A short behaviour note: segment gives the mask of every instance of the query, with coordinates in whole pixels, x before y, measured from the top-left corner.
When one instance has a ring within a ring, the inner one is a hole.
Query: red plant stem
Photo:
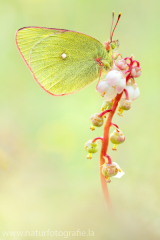
[[[133,62],[132,57],[127,57],[123,59],[126,61],[126,60],[130,60],[130,64],[132,64],[132,60]]]
[[[102,140],[103,142],[103,138],[102,137],[98,137],[92,140],[92,142],[94,142],[98,140]]]
[[[102,171],[102,165],[104,164],[105,160],[103,156],[105,156],[107,153],[108,146],[109,140],[109,131],[111,124],[112,119],[118,105],[118,103],[120,100],[122,96],[123,92],[121,94],[117,94],[117,95],[113,104],[112,109],[112,110],[108,115],[107,119],[105,123],[104,129],[104,133],[103,138],[101,151],[100,158],[100,176],[102,189],[104,196],[106,202],[109,209],[111,210],[112,208],[112,206],[109,194],[108,187],[106,183],[105,177],[103,176]]]
[[[99,113],[99,117],[101,117],[107,113],[112,111],[112,109],[110,109],[108,110],[103,111],[100,115]]]
[[[126,96],[126,100],[129,100],[129,95],[127,90],[125,88],[124,91]]]
[[[114,124],[116,123],[110,123],[112,124],[110,125],[115,127],[117,132],[120,132],[118,125]]]
[[[111,123],[111,126],[114,126],[119,129],[118,125],[117,125],[113,123]]]
[[[131,75],[130,72],[126,78],[126,84],[131,77]]]
[[[137,67],[141,66],[140,65],[140,63],[136,60],[134,60],[133,63],[137,63]]]
[[[106,154],[105,157],[109,158],[108,159],[108,164],[112,164],[112,162],[110,156]]]

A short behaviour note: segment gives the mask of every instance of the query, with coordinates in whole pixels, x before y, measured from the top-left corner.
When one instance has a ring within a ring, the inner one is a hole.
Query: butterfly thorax
[[[109,69],[112,68],[113,64],[114,60],[113,62],[114,56],[116,51],[119,46],[119,40],[113,40],[112,42],[110,41],[104,42],[105,47],[107,54],[107,55],[106,59],[102,60],[103,65],[106,70],[108,70],[109,67]]]

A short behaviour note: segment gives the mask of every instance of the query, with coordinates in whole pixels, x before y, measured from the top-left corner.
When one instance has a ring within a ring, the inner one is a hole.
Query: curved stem
[[[117,125],[113,123],[111,123],[111,126],[113,126],[117,129],[119,129],[118,125]]]
[[[140,65],[138,61],[136,60],[135,60],[132,62],[137,64],[137,67],[141,66]]]
[[[105,178],[102,173],[102,165],[104,164],[105,160],[103,156],[105,156],[107,153],[108,146],[109,140],[109,131],[111,124],[112,119],[119,102],[122,96],[123,92],[121,94],[117,94],[117,95],[113,104],[112,109],[112,110],[108,115],[106,122],[105,121],[104,131],[102,145],[100,157],[100,176],[102,189],[107,205],[109,209],[112,209],[112,206],[110,198],[107,184]]]
[[[92,142],[94,142],[98,140],[104,141],[103,140],[103,138],[102,137],[98,137],[92,140]]]
[[[107,113],[112,111],[112,109],[110,109],[108,110],[103,111],[100,115],[99,113],[99,117],[101,117]]]
[[[112,161],[109,155],[105,154],[107,155],[104,156],[108,158],[108,164],[112,164]]]
[[[129,95],[127,90],[126,89],[122,90],[124,91],[126,96],[126,100],[129,100]]]
[[[131,75],[130,72],[126,78],[126,84],[131,77]]]

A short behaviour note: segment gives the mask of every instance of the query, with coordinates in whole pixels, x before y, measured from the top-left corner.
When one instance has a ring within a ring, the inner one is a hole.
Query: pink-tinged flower
[[[117,163],[113,162],[110,164],[109,164],[105,162],[102,166],[102,173],[105,177],[107,183],[110,183],[111,181],[110,177],[111,178],[112,177],[121,178],[124,174],[124,173],[121,169]]]
[[[114,145],[112,149],[113,150],[117,150],[117,145],[123,143],[125,141],[125,137],[122,131],[119,129],[117,131],[117,129],[113,131],[114,132],[110,134],[110,140]]]
[[[116,66],[121,70],[126,70],[128,65],[127,66],[127,62],[123,59],[122,59],[118,61],[117,60]]]
[[[116,97],[117,93],[115,88],[113,87],[108,85],[108,88],[104,95],[104,98],[108,101],[110,101]]]
[[[124,89],[126,85],[126,78],[124,74],[123,73],[123,72],[115,70],[110,70],[112,71],[108,72],[108,74],[107,74],[105,79],[106,79],[108,84],[113,87],[113,85],[116,89],[117,93],[121,93]]]
[[[115,88],[111,86],[107,83],[107,80],[103,80],[99,82],[96,88],[97,91],[103,96],[104,96],[104,97],[107,101],[111,101],[112,99],[116,97],[117,93]]]
[[[128,91],[129,99],[133,101],[134,100],[138,98],[140,94],[140,91],[136,83],[135,84],[129,85],[128,85],[124,88]]]
[[[118,145],[116,144],[120,144],[124,142],[125,141],[125,137],[122,131],[119,129],[117,131],[117,129],[113,131],[114,132],[110,134],[110,140],[112,143]]]
[[[93,114],[90,118],[92,125],[97,127],[101,127],[103,124],[103,117],[101,117],[98,113],[94,113],[96,114]]]
[[[132,67],[131,73],[132,77],[136,78],[140,76],[142,72],[141,67],[133,66],[133,69]]]

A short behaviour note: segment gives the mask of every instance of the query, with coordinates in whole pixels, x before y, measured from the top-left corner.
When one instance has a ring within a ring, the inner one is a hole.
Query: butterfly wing
[[[100,73],[100,66],[97,62],[96,59],[100,57],[103,60],[109,61],[109,57],[106,51],[104,46],[97,40],[87,35],[80,33],[72,31],[59,29],[53,29],[33,27],[26,27],[28,28],[23,28],[17,31],[16,36],[16,40],[17,46],[21,54],[27,65],[31,71],[35,79],[40,85],[46,91],[53,95],[63,95],[72,93],[77,91],[83,88],[98,78]]]

